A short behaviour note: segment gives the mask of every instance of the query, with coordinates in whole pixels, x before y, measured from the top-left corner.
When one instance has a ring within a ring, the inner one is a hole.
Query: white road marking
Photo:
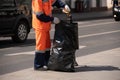
[[[11,56],[24,55],[34,55],[34,51],[28,51],[30,52],[25,52],[15,53],[9,54],[5,54],[5,56]]]
[[[120,30],[114,30],[116,31],[111,31],[99,33],[86,35],[79,36],[79,38],[84,38],[88,37],[101,35],[113,33],[120,32]]]
[[[96,20],[84,21],[75,21],[79,23],[77,24],[84,24],[89,23],[93,23],[100,22],[98,23],[103,22],[107,21],[106,22],[108,22],[109,21],[110,23],[110,21],[111,20],[111,22],[115,22],[116,21],[113,21],[113,19],[107,19],[108,20],[106,21],[106,19],[100,19],[101,20]]]
[[[36,51],[31,51],[27,52],[23,52],[17,53],[5,54],[5,56],[13,56],[26,55],[34,55],[34,52]],[[79,49],[82,49],[86,47],[87,46],[79,46]]]
[[[87,46],[79,46],[79,49],[82,49],[86,47]]]
[[[78,21],[78,26],[79,24],[78,28],[86,27],[95,26],[102,25],[116,23],[114,22],[110,22],[98,23],[85,25],[80,26],[80,24],[83,24],[79,22]],[[53,29],[52,27],[50,31],[55,31],[54,27]],[[32,34],[36,32],[32,31],[30,33]],[[53,24],[52,26],[54,26]]]
[[[78,24],[79,26],[78,25],[79,28],[86,27],[95,26],[102,25],[115,23],[116,22],[107,22],[103,23],[98,23],[85,25],[80,26],[80,24]]]

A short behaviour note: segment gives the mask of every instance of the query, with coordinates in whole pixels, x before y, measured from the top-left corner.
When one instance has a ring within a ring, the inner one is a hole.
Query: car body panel
[[[33,28],[31,26],[31,0],[1,0],[0,3],[0,36],[10,35],[8,34],[12,35],[10,34],[14,35],[14,31],[16,28],[17,23],[22,20],[27,22],[28,24],[29,29]]]
[[[115,20],[116,21],[120,21],[120,0],[113,0],[113,16]]]

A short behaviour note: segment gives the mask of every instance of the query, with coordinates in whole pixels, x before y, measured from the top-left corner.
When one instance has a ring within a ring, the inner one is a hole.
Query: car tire
[[[113,19],[116,21],[120,21],[120,18],[116,17]]]
[[[14,42],[21,43],[25,42],[28,36],[28,30],[29,32],[28,24],[26,22],[22,21],[21,21],[17,24],[16,28],[14,32],[14,36],[12,36],[13,43]]]

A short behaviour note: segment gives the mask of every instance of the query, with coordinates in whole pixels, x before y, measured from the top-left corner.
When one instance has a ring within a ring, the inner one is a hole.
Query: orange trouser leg
[[[36,38],[36,51],[44,52],[49,49],[50,49],[51,45],[50,36],[49,31],[47,32],[43,30],[35,30]]]

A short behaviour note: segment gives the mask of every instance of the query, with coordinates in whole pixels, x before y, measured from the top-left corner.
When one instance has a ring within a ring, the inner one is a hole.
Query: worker
[[[32,25],[35,32],[36,44],[35,54],[34,61],[34,69],[37,70],[47,70],[48,68],[47,66],[50,55],[50,50],[51,46],[50,35],[49,33],[51,26],[52,21],[54,24],[58,24],[60,22],[59,18],[55,17],[52,16],[52,6],[57,6],[55,7],[60,8],[62,9],[64,13],[70,12],[70,10],[69,6],[60,0],[32,0]]]

